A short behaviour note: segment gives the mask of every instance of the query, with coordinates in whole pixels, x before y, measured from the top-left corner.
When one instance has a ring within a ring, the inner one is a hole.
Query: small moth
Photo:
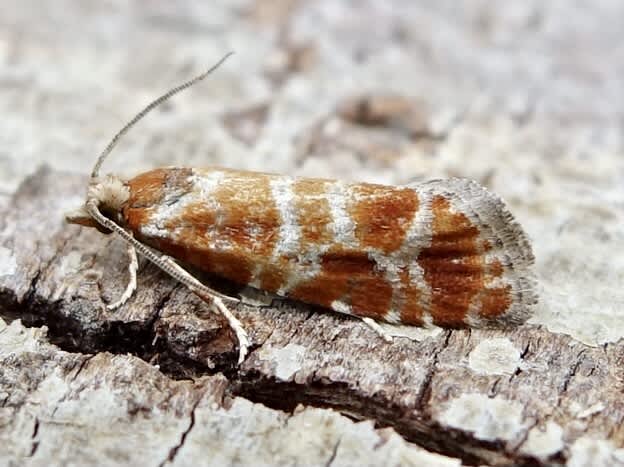
[[[239,340],[239,363],[247,353],[248,339],[244,328],[222,301],[230,299],[199,282],[178,263],[189,264],[232,281],[360,318],[378,330],[377,321],[414,325],[433,324],[448,327],[501,327],[525,322],[537,300],[531,268],[534,259],[528,238],[499,198],[474,181],[459,179],[438,180],[406,186],[392,186],[284,176],[217,168],[159,168],[125,181],[114,175],[99,176],[100,166],[120,138],[136,123],[159,104],[206,77],[231,54],[227,55],[205,73],[167,92],[143,109],[115,136],[95,163],[84,206],[68,216],[66,221],[118,234],[130,246],[130,282],[120,300],[108,308],[116,308],[131,296],[136,286],[136,250],[224,315]]]

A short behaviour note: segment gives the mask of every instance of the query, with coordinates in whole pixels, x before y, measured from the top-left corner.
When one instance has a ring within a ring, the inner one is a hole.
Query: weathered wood
[[[47,325],[51,341],[74,354],[65,354],[69,373],[86,362],[100,361],[92,376],[82,373],[84,387],[98,387],[99,372],[116,374],[122,370],[105,368],[117,360],[111,356],[86,357],[81,354],[105,352],[138,355],[173,378],[200,378],[220,370],[227,376],[217,378],[221,391],[290,412],[300,404],[333,408],[356,419],[371,419],[381,426],[391,426],[412,443],[474,463],[508,465],[529,462],[535,457],[561,456],[565,448],[583,435],[606,432],[615,442],[621,435],[620,422],[624,414],[618,370],[624,355],[624,345],[591,348],[562,335],[553,334],[540,327],[528,325],[508,331],[442,331],[419,342],[402,337],[388,344],[359,321],[288,302],[265,308],[241,305],[234,309],[251,335],[253,352],[239,368],[235,367],[235,342],[221,319],[207,312],[204,305],[153,268],[142,262],[137,296],[117,312],[104,312],[104,304],[121,292],[125,283],[125,249],[122,243],[89,230],[62,224],[62,212],[79,200],[86,179],[44,169],[25,182],[15,196],[4,219],[4,230],[10,232],[1,245],[14,256],[15,271],[1,278],[2,315],[18,317],[27,325]],[[126,376],[139,396],[155,373],[132,361],[151,375],[145,383],[133,375]],[[595,406],[595,412],[570,417],[572,404],[581,412]],[[183,400],[188,412],[196,400],[189,395]],[[165,443],[155,458],[166,459]],[[52,366],[45,355],[36,355],[41,362]],[[167,386],[179,384],[158,376]],[[59,423],[51,413],[48,423]],[[166,393],[152,396],[171,399]]]
[[[7,327],[0,318],[0,465],[48,466],[53,465],[266,465],[345,465],[356,462],[360,465],[435,465],[451,467],[460,465],[459,461],[432,454],[411,445],[391,430],[375,429],[371,423],[355,423],[329,410],[300,407],[292,413],[282,413],[228,394],[228,380],[221,375],[201,377],[194,380],[175,381],[165,376],[155,367],[131,355],[115,355],[105,352],[92,355],[65,352],[48,343],[45,332],[39,329],[25,329],[17,320]],[[305,437],[301,433],[314,433],[316,437]]]
[[[624,56],[621,51],[624,4],[617,0],[550,2],[415,2],[411,0],[315,1],[157,2],[107,2],[19,0],[0,14],[0,465],[192,464],[429,465],[485,464],[502,465],[624,465],[624,287],[624,143],[622,132]],[[155,269],[142,262],[137,295],[125,308],[109,314],[102,306],[119,296],[126,282],[126,249],[120,241],[61,223],[62,213],[82,202],[86,179],[60,171],[88,172],[96,154],[120,126],[149,99],[211,63],[234,46],[237,55],[207,81],[152,114],[117,149],[105,169],[130,175],[162,165],[251,167],[265,171],[397,184],[443,176],[473,177],[504,197],[533,240],[541,300],[528,325],[502,332],[414,330],[388,344],[357,321],[290,302],[276,302],[269,306],[240,305],[234,310],[250,332],[254,348],[244,364],[237,368],[231,332],[205,306]],[[44,161],[54,168],[23,182]]]

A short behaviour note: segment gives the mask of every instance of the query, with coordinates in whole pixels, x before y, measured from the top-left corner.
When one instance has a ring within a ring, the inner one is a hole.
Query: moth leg
[[[137,276],[138,262],[136,248],[132,245],[128,243],[128,255],[130,260],[128,265],[129,281],[125,290],[118,300],[106,306],[107,310],[111,311],[116,309],[123,305],[134,293],[137,287]]]
[[[392,342],[392,337],[384,331],[384,330],[378,323],[378,322],[368,317],[361,317],[361,320],[369,327],[377,333],[381,337],[387,342]]]
[[[236,335],[239,343],[239,355],[238,364],[241,364],[248,352],[249,342],[248,336],[242,324],[230,311],[219,297],[213,295],[212,302],[217,309],[227,320],[230,326]]]
[[[132,246],[142,255],[172,277],[185,285],[196,295],[212,306],[224,316],[235,333],[239,344],[239,365],[244,360],[249,344],[249,339],[242,325],[234,315],[223,304],[222,300],[230,298],[204,285],[180,266],[170,257],[166,255],[160,255],[150,248],[134,238],[132,234],[100,212],[97,199],[93,198],[87,201],[85,208],[95,221],[103,227],[116,233],[128,244]],[[184,87],[176,88],[176,92]]]
[[[249,343],[249,338],[242,324],[223,303],[222,297],[228,299],[230,298],[226,296],[220,296],[214,291],[210,290],[189,273],[170,257],[163,254],[160,258],[162,262],[168,264],[180,276],[185,279],[182,282],[196,295],[213,307],[226,318],[230,327],[234,332],[237,338],[239,346],[239,353],[238,364],[242,363],[248,351]]]

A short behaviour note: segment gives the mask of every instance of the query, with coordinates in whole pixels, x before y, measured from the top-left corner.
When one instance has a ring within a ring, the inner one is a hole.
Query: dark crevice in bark
[[[574,365],[570,369],[570,370],[566,375],[564,379],[560,393],[561,396],[567,392],[570,383],[574,377],[577,373],[583,361],[585,351],[581,351],[577,356],[577,360]]]
[[[190,419],[188,427],[184,431],[181,435],[180,440],[176,445],[171,448],[167,457],[158,467],[163,467],[168,463],[173,463],[179,451],[185,443],[187,437],[195,425],[196,420],[195,417],[195,412],[202,398],[199,398],[193,407],[190,413]]]
[[[480,465],[485,464],[498,465],[531,466],[540,464],[530,457],[506,452],[503,442],[487,442],[479,440],[462,431],[450,429],[437,423],[426,413],[417,413],[415,408],[399,407],[390,400],[381,395],[365,397],[345,383],[337,383],[325,384],[318,381],[310,381],[303,384],[270,380],[255,372],[249,372],[243,375],[237,374],[227,375],[231,382],[229,389],[229,395],[242,397],[273,409],[291,412],[300,404],[316,407],[333,409],[355,420],[373,419],[378,428],[392,427],[408,441],[429,450],[447,456],[460,458],[465,465]]]
[[[444,341],[435,351],[432,356],[432,362],[429,366],[422,386],[416,400],[416,408],[421,412],[426,411],[431,394],[431,387],[437,368],[440,354],[446,347],[447,349],[452,334],[452,330],[447,330]]]
[[[396,407],[393,402],[380,395],[365,397],[345,383],[327,383],[315,380],[302,384],[286,383],[269,379],[254,371],[241,373],[236,365],[236,350],[221,357],[212,368],[171,351],[163,341],[153,345],[155,333],[154,328],[163,309],[173,293],[174,289],[160,300],[149,321],[133,323],[111,323],[97,334],[86,335],[79,323],[68,318],[57,305],[40,300],[34,294],[29,304],[32,308],[30,314],[37,319],[29,321],[31,325],[47,325],[53,342],[64,350],[91,353],[106,351],[113,353],[130,353],[150,362],[158,364],[162,372],[175,379],[191,378],[223,372],[231,383],[228,392],[232,396],[243,397],[253,402],[261,403],[273,409],[292,413],[298,404],[316,407],[333,409],[355,420],[373,419],[378,427],[392,427],[407,440],[429,450],[448,456],[460,458],[465,465],[477,465],[485,463],[495,465],[538,465],[531,458],[507,454],[502,443],[481,441],[463,432],[438,425],[425,410],[430,393],[439,355],[449,344],[452,331],[447,332],[443,341],[432,355],[433,360],[414,407]],[[193,414],[190,426],[182,437],[180,444],[172,449],[169,460],[174,458],[194,423]]]
[[[64,351],[91,354],[105,351],[115,354],[132,354],[152,363],[156,361],[171,369],[166,372],[172,375],[188,373],[181,371],[182,367],[190,371],[191,375],[198,376],[207,372],[205,367],[176,358],[164,344],[154,343],[156,334],[155,327],[162,311],[175,291],[175,286],[154,305],[154,311],[146,321],[111,321],[101,322],[89,315],[96,313],[92,304],[84,300],[77,300],[64,304],[47,300],[36,293],[36,284],[41,274],[41,269],[31,282],[33,284],[21,304],[10,290],[0,290],[0,317],[9,321],[19,318],[26,327],[47,327],[49,341]],[[212,372],[230,368],[235,365],[235,350],[230,357],[222,360]],[[96,322],[98,326],[87,326],[92,322]],[[77,308],[87,312],[75,312]]]

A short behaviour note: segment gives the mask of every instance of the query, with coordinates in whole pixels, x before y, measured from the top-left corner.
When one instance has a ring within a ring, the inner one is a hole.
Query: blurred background
[[[24,178],[44,162],[54,169],[88,173],[96,157],[114,133],[151,99],[212,65],[229,50],[236,53],[206,81],[161,107],[138,126],[112,155],[103,170],[130,175],[149,168],[168,165],[207,166],[214,165],[291,174],[399,184],[436,177],[457,176],[475,178],[505,198],[534,241],[543,298],[535,321],[594,345],[624,337],[624,293],[621,289],[624,267],[624,86],[624,3],[616,0],[538,2],[371,0],[271,0],[169,1],[1,0],[0,15],[0,206]]]

